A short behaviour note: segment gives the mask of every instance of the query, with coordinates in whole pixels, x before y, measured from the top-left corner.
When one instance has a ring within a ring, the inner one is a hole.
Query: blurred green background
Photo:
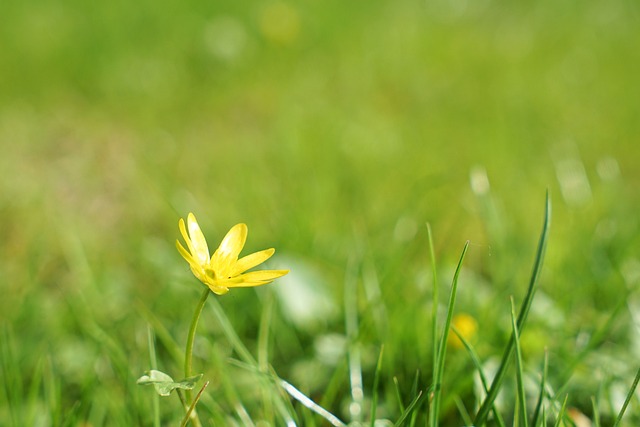
[[[2,3],[0,17],[0,220],[0,321],[2,326],[4,403],[0,403],[0,418],[20,425],[34,419],[55,424],[76,417],[92,425],[150,424],[149,391],[135,386],[136,375],[149,368],[147,334],[150,315],[161,322],[182,346],[200,287],[174,248],[178,219],[193,210],[212,247],[235,222],[247,222],[250,233],[245,253],[273,246],[278,250],[270,265],[293,269],[288,279],[263,289],[233,292],[219,300],[240,334],[253,349],[263,300],[274,291],[277,297],[272,362],[279,373],[312,395],[321,395],[328,385],[308,372],[335,369],[318,361],[318,339],[344,333],[343,286],[351,271],[363,282],[361,311],[374,361],[379,343],[386,342],[388,377],[411,378],[416,369],[429,367],[429,313],[431,289],[425,222],[431,222],[444,283],[466,239],[472,241],[458,308],[475,316],[483,333],[477,339],[482,358],[496,356],[510,329],[508,296],[522,297],[533,256],[547,189],[553,204],[552,236],[528,350],[534,361],[548,345],[552,369],[558,372],[622,301],[620,312],[576,383],[576,405],[586,412],[602,378],[591,374],[602,367],[614,386],[636,369],[640,337],[633,323],[640,301],[633,291],[640,281],[640,166],[640,2],[629,0],[502,2],[493,0],[379,1],[171,1],[107,2],[10,0]],[[164,371],[179,373],[179,364],[159,348]],[[201,324],[204,335],[221,336],[211,314]],[[206,366],[208,344],[203,344],[196,366]],[[386,327],[372,326],[381,319],[371,307],[383,307]],[[329,405],[341,415],[340,398]]]

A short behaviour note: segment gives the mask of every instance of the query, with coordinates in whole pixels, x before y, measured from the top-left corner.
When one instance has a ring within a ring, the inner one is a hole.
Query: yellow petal
[[[234,282],[241,278],[241,281],[237,283],[229,283],[228,286],[231,287],[250,287],[263,285],[271,282],[276,279],[285,275],[290,271],[288,270],[264,270],[262,271],[257,271],[248,273],[238,276],[231,281],[235,281]]]
[[[229,288],[225,286],[221,285],[216,281],[217,282],[206,281],[205,283],[214,294],[221,295],[226,294],[229,290]]]
[[[179,224],[179,228],[182,236],[187,245],[188,245],[189,251],[192,255],[194,253],[193,246],[190,238],[188,234],[186,229],[184,220],[180,217]]]
[[[176,240],[176,247],[184,259],[191,265],[197,264],[197,263],[190,253],[186,250],[178,240]]]
[[[240,223],[231,228],[224,238],[220,245],[211,258],[211,267],[221,276],[230,276],[232,265],[237,261],[238,256],[245,244],[248,232],[247,227],[244,223]]]
[[[271,257],[275,253],[275,249],[271,248],[265,250],[254,253],[246,256],[238,260],[234,267],[233,271],[231,273],[232,277],[240,274],[264,262]]]
[[[187,223],[189,234],[191,241],[192,256],[202,265],[207,264],[209,260],[209,252],[206,240],[201,230],[193,213],[189,213],[188,216]]]

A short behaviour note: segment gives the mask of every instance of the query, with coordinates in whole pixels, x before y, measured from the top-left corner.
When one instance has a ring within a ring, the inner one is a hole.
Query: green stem
[[[206,287],[202,294],[200,299],[197,305],[190,325],[185,352],[185,359],[184,370],[185,378],[192,376],[192,355],[196,331],[198,322],[207,299],[210,293],[210,289]],[[190,405],[192,398],[192,394],[190,390],[186,390],[186,400]],[[197,415],[194,419],[196,425],[200,425]]]

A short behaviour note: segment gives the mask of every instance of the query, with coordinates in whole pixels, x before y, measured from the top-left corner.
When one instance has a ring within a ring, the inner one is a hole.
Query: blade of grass
[[[260,371],[266,373],[269,369],[269,335],[270,327],[273,315],[274,299],[273,292],[267,292],[266,298],[262,305],[263,308],[260,323],[258,337],[258,366]],[[269,395],[270,394],[270,390],[266,388],[263,391],[263,404],[265,415],[267,419],[273,419],[273,413],[274,415],[272,400]]]
[[[394,376],[393,379],[395,393],[398,405],[400,409],[401,413],[405,411],[405,407],[403,401],[402,403],[402,398],[400,390],[399,382],[396,376]]]
[[[218,351],[213,351],[211,359],[213,365],[212,367],[215,372],[218,372],[218,377],[226,397],[245,427],[255,427],[253,422],[246,409],[241,401],[232,380],[228,377],[230,376],[228,367],[224,366]],[[269,418],[268,413],[267,418],[273,420],[273,417]],[[221,410],[220,413],[225,412]]]
[[[432,290],[432,328],[431,332],[432,344],[432,375],[434,378],[434,385],[435,383],[435,377],[438,367],[438,356],[439,352],[438,337],[438,318],[439,296],[439,287],[435,254],[433,239],[433,235],[430,223],[426,222],[427,232],[427,237],[429,248],[429,256],[432,269],[433,283]],[[428,393],[429,399],[429,415],[433,409],[432,405],[434,397],[432,393]],[[416,412],[412,418],[411,427],[415,425],[417,413]],[[431,423],[433,422],[430,414],[426,422]]]
[[[594,427],[601,427],[600,416],[597,402],[596,401],[595,397],[592,397],[591,399],[593,411],[593,417]]]
[[[418,393],[419,380],[420,376],[420,370],[418,369],[415,374],[413,384],[412,383],[411,395],[415,396],[418,395],[418,397],[421,393],[422,392]],[[414,411],[411,417],[410,423],[410,427],[415,427],[416,422],[418,414],[418,412]],[[430,396],[430,391],[427,392],[427,393],[422,396]]]
[[[399,419],[395,422],[394,426],[397,427],[401,426],[409,415],[412,415],[412,426],[415,422],[414,414],[417,414],[417,409],[424,400],[425,394],[420,390],[414,399],[413,399],[407,407],[402,413]]]
[[[225,336],[232,346],[234,350],[240,357],[246,365],[250,366],[256,372],[260,373],[258,362],[251,354],[235,331],[219,302],[217,298],[210,298],[208,305],[213,312]],[[287,404],[279,393],[275,392],[269,394],[274,397],[274,401],[277,411],[284,420],[286,426],[295,426],[294,416],[292,412],[287,406]]]
[[[551,201],[547,192],[543,226],[538,245],[532,273],[527,291],[519,312],[517,323],[518,330],[523,331],[537,286],[538,280],[541,273],[544,256],[548,238],[551,216]],[[478,411],[474,420],[474,426],[479,427],[485,424],[488,415],[502,385],[510,362],[511,355],[514,349],[515,343],[513,334],[512,334],[503,354],[500,365],[487,395]]]
[[[488,393],[489,387],[488,382],[483,370],[482,364],[474,349],[465,337],[459,332],[455,326],[452,326],[452,330],[457,336],[461,341],[469,354],[472,361],[477,371],[480,378],[481,384],[485,393]],[[492,404],[492,410],[494,418],[499,427],[505,427],[504,421],[497,408]]]
[[[379,277],[372,260],[368,260],[363,263],[362,272],[362,281],[367,303],[371,310],[373,315],[373,322],[379,337],[380,341],[384,342],[387,336],[389,328],[388,323],[388,311],[385,305],[385,300],[382,295]]]
[[[427,236],[429,248],[430,263],[431,263],[433,275],[432,313],[432,371],[434,375],[437,370],[438,345],[437,338],[438,334],[437,319],[437,314],[439,302],[437,271],[433,241],[432,229],[429,223],[426,224],[427,230]]]
[[[635,393],[635,391],[640,381],[640,368],[637,372],[631,387],[627,395],[623,405],[619,412],[615,422],[614,421],[613,427],[617,427],[620,423],[629,404]]]
[[[46,363],[43,382],[44,399],[49,408],[51,415],[50,419],[51,425],[59,425],[62,418],[61,408],[59,403],[62,395],[59,376],[57,374],[54,369],[54,364],[51,355],[47,355]]]
[[[193,412],[196,406],[202,395],[202,394],[209,384],[209,381],[206,381],[201,388],[195,397],[192,403],[188,409],[181,423],[180,427],[185,427],[190,420],[191,415]]]
[[[538,398],[532,419],[531,426],[537,427],[540,413],[544,400],[545,394],[546,382],[548,370],[548,353],[545,348],[545,353],[543,365],[543,371],[541,379],[540,390]]]
[[[470,415],[459,396],[456,396],[454,399],[455,404],[461,417],[463,421],[466,426],[471,426],[473,421],[472,420]]]
[[[344,378],[348,370],[348,365],[346,361],[341,361],[336,367],[323,393],[322,399],[320,401],[320,406],[325,407],[329,407],[335,400],[342,388]]]
[[[430,426],[437,427],[438,421],[441,397],[442,379],[443,378],[446,352],[446,344],[449,334],[457,293],[458,281],[463,262],[470,243],[468,240],[465,244],[457,266],[455,271],[450,293],[446,319],[441,338],[438,345],[438,352],[436,368],[433,384],[434,384],[432,406],[429,414]]]
[[[516,373],[517,391],[520,410],[518,415],[523,427],[528,427],[527,413],[526,408],[526,399],[523,376],[523,364],[518,330],[517,326],[514,301],[512,296],[511,301],[511,309],[512,331],[515,343],[516,365]]]
[[[364,396],[360,346],[357,340],[359,333],[359,327],[357,307],[357,269],[354,257],[349,260],[345,279],[344,298],[345,324],[346,334],[348,338],[348,350],[349,374],[352,402],[349,406],[349,410],[351,421],[360,422],[362,418],[362,411]]]
[[[16,355],[16,347],[13,332],[7,324],[3,329],[3,336],[0,342],[0,373],[2,373],[2,379],[4,391],[6,398],[5,402],[8,406],[9,419],[12,425],[18,426],[24,424],[23,411],[19,410],[23,407],[23,384],[22,380],[23,376]],[[53,421],[59,421],[54,419]]]
[[[378,399],[378,390],[380,375],[382,368],[382,363],[384,350],[384,346],[381,346],[380,352],[376,369],[374,376],[374,381],[372,393],[371,414],[371,419],[370,423],[371,427],[374,427],[376,418],[377,405]]]
[[[565,418],[567,402],[568,402],[568,395],[566,395],[555,422],[554,427],[560,427],[562,424],[563,419]]]
[[[136,309],[138,312],[146,321],[153,328],[154,334],[170,355],[174,362],[180,366],[184,366],[184,349],[174,339],[169,331],[155,315],[145,304],[142,300],[138,300],[135,304]]]
[[[284,380],[279,379],[279,384],[287,393],[306,407],[319,415],[329,422],[332,426],[341,427],[346,427],[346,424],[324,408],[317,404],[291,384]]]
[[[39,411],[33,409],[37,408],[42,381],[46,360],[41,356],[38,360],[32,373],[32,378],[27,395],[27,399],[28,404],[24,411],[26,417],[27,425],[35,425],[35,417]]]
[[[148,329],[148,340],[150,363],[151,369],[156,370],[158,369],[155,345],[155,339],[154,335],[153,330],[149,324]],[[156,393],[152,393],[153,418],[153,422],[155,427],[160,427],[160,402],[159,400],[160,396]]]
[[[632,293],[627,291],[619,301],[605,322],[592,335],[588,343],[573,359],[560,377],[562,381],[558,382],[563,385],[558,389],[557,394],[563,394],[570,385],[569,379],[570,380],[576,368],[583,360],[587,356],[592,354],[593,350],[601,344],[607,337],[613,325],[619,314],[621,314],[626,307],[628,300],[628,296]]]
[[[261,379],[263,379],[271,384],[278,386],[278,390],[282,390],[309,409],[321,416],[335,426],[346,427],[346,424],[323,407],[315,402],[291,384],[277,375],[272,369],[267,372],[262,372],[254,365],[241,361],[230,358],[229,362],[234,365],[246,370],[254,373]]]

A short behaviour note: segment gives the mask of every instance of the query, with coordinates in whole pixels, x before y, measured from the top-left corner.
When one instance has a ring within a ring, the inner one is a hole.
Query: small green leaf
[[[194,388],[196,383],[202,378],[203,374],[192,376],[176,382],[168,375],[158,370],[151,370],[137,380],[137,384],[142,385],[153,385],[157,393],[162,396],[169,396],[174,389],[179,389],[190,390]]]

